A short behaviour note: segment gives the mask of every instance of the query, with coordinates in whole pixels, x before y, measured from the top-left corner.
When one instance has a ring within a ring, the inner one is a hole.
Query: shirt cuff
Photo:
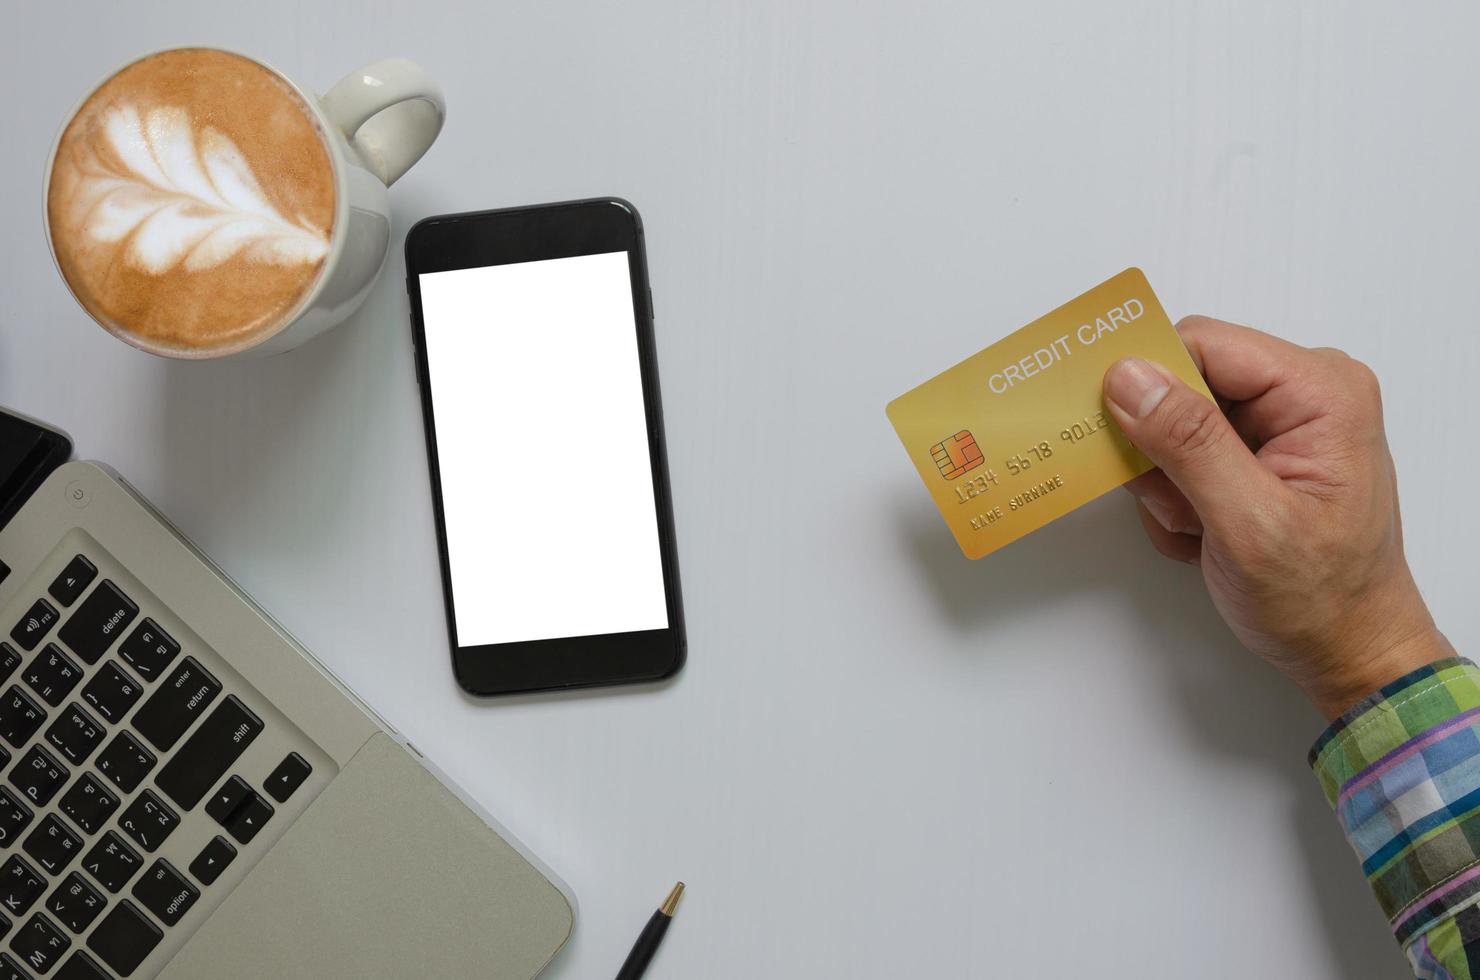
[[[1480,901],[1480,667],[1462,658],[1447,658],[1408,673],[1352,707],[1324,732],[1309,752],[1310,763],[1400,943],[1405,945],[1461,907]]]

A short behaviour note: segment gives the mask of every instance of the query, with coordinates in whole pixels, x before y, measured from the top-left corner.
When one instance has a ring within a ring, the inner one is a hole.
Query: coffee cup
[[[46,235],[55,263],[77,301],[98,324],[136,348],[164,357],[198,359],[277,353],[297,346],[347,318],[361,304],[383,265],[391,238],[387,189],[427,151],[442,127],[446,106],[439,87],[416,65],[400,57],[374,62],[345,76],[320,99],[261,60],[219,47],[165,49],[133,60],[101,81],[75,106],[56,138],[47,164],[44,197]]]

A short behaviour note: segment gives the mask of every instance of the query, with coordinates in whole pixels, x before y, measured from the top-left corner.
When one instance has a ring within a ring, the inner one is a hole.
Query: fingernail
[[[1141,504],[1154,519],[1166,530],[1170,532],[1175,531],[1173,525],[1173,515],[1171,509],[1159,501],[1148,497],[1139,498]]]
[[[1175,509],[1159,500],[1149,497],[1137,497],[1138,501],[1142,504],[1150,515],[1165,529],[1171,532],[1201,537],[1205,532],[1196,514],[1187,521],[1177,522]]]
[[[1169,392],[1169,386],[1165,378],[1147,361],[1135,357],[1122,359],[1111,366],[1105,378],[1105,394],[1124,413],[1138,419],[1143,418],[1150,414]]]

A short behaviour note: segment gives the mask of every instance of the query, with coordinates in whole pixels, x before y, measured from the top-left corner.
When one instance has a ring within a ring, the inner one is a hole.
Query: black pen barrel
[[[641,933],[624,963],[616,976],[616,980],[640,980],[658,948],[671,921],[670,917],[659,911],[654,913]]]

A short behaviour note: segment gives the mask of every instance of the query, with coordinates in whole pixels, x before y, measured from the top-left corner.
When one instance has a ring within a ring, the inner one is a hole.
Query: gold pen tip
[[[674,914],[685,889],[684,883],[680,881],[672,889],[665,900],[660,907],[659,911],[667,917],[672,918]]]

